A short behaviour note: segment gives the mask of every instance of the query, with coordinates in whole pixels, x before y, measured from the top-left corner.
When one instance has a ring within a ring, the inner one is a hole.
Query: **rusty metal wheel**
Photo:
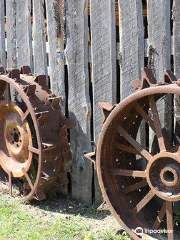
[[[59,103],[61,99],[53,95],[46,84],[46,76],[43,75],[37,76],[32,75],[29,67],[24,65],[21,70],[15,69],[9,70],[5,73],[3,68],[0,66],[0,164],[1,168],[0,171],[1,191],[7,191],[6,187],[8,184],[8,191],[11,195],[20,197],[21,201],[26,201],[34,198],[40,200],[44,200],[48,194],[50,196],[55,195],[58,179],[64,185],[68,183],[64,181],[66,176],[71,159],[71,155],[67,137],[67,127],[70,127],[71,122],[66,119],[63,115]]]
[[[169,136],[167,131],[166,126],[162,129],[162,124],[167,116],[177,117],[178,113],[175,112],[180,105],[178,100],[180,95],[180,90],[179,83],[170,71],[165,71],[165,84],[157,83],[155,78],[151,69],[145,68],[143,74],[143,81],[133,81],[134,88],[140,91],[133,94],[124,100],[118,105],[113,107],[106,103],[100,104],[105,116],[105,120],[96,151],[96,163],[100,185],[105,200],[108,204],[112,213],[121,225],[133,239],[161,239],[176,240],[180,239],[180,215],[178,211],[180,198],[180,143],[176,140],[180,137],[177,131],[178,126],[173,134]],[[154,142],[155,150],[148,146],[150,139],[146,138],[146,143],[144,147],[139,140],[138,133],[142,133],[141,128],[143,121],[146,126],[146,130],[154,132]],[[175,119],[173,123],[179,125],[178,119]],[[162,106],[165,106],[166,111],[163,110]],[[88,156],[93,158],[93,153]]]

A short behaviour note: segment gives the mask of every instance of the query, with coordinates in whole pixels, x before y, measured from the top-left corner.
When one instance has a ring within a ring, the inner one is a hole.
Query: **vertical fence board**
[[[74,0],[67,0],[66,3],[66,14],[67,36],[66,57],[68,69],[68,74],[69,96],[68,102],[69,104],[69,113],[71,118],[75,118],[76,120],[75,128],[70,132],[71,138],[71,147],[73,154],[72,173],[71,171],[72,196],[73,198],[84,202],[88,204],[92,204],[92,165],[89,160],[85,159],[83,155],[87,152],[91,152],[90,124],[91,114],[89,92],[89,85],[88,62],[88,18],[87,14],[88,0],[82,0],[78,1]]]
[[[47,63],[46,44],[46,32],[45,28],[44,9],[44,0],[33,0],[33,50],[34,56],[33,60],[34,68],[34,73],[38,75],[40,74],[44,74],[47,75]]]
[[[47,32],[48,36],[49,58],[49,63],[48,74],[50,77],[50,86],[53,93],[62,98],[60,104],[63,112],[65,113],[66,96],[65,91],[65,66],[64,45],[64,35],[62,31],[61,18],[65,16],[61,16],[62,12],[60,11],[62,6],[62,2],[65,0],[46,0],[45,2],[46,6],[47,20]],[[60,179],[61,183],[61,185],[59,185],[59,191],[65,195],[69,194],[68,193],[68,179]]]
[[[60,96],[62,100],[61,103],[63,110],[65,109],[65,93],[64,72],[64,66],[65,62],[64,57],[64,41],[61,27],[60,14],[60,9],[59,0],[46,0],[47,22],[48,33],[49,53],[49,73],[51,80],[51,88],[53,92],[54,93],[58,96]]]
[[[94,110],[93,108],[94,116],[94,129],[95,143],[97,143],[102,126],[103,120],[103,115],[98,105],[99,102],[108,101],[111,105],[116,103],[116,41],[115,15],[115,1],[113,0],[108,1],[104,0],[90,0],[91,24],[91,31],[92,53],[92,74],[93,86]],[[95,172],[95,204],[100,204],[102,200],[102,195],[99,186],[96,174]]]
[[[179,0],[174,0],[174,10],[173,8],[174,16],[174,20],[173,35],[174,43],[173,47],[174,57],[174,70],[175,74],[179,80],[180,76],[180,4]]]
[[[141,79],[141,70],[144,65],[144,40],[143,23],[142,0],[129,0],[123,1],[125,0],[119,0],[119,4],[120,26],[120,46],[121,66],[121,77],[120,75],[121,83],[121,100],[128,96],[134,91],[131,85],[131,81],[135,79]]]
[[[171,45],[170,22],[170,0],[148,0],[148,25],[149,45],[150,49],[153,49],[149,53],[149,62],[150,66],[154,71],[158,82],[162,82],[164,81],[163,77],[163,73],[164,69],[171,69]],[[172,128],[171,130],[172,122],[172,116],[169,112],[169,107],[171,107],[171,103],[172,99],[167,97],[158,103],[157,104],[158,108],[164,135],[170,140],[172,136]],[[151,136],[150,139],[152,145],[154,141],[154,145],[156,145],[151,132]]]
[[[171,46],[170,25],[170,1],[168,0],[149,0],[148,3],[148,11],[149,43],[149,47],[150,45],[153,47],[154,51],[152,62],[152,66],[155,72],[156,77],[159,82],[163,82],[163,74],[164,68],[170,69],[171,68],[170,59],[171,61],[170,55],[171,57]]]
[[[173,29],[173,43],[174,61],[174,72],[177,78],[180,79],[180,4],[179,0],[174,0],[173,5],[174,24]],[[178,139],[180,135],[180,123],[179,125],[180,119],[180,96],[178,95],[176,95],[174,101],[174,112],[175,116],[174,121],[174,139],[176,144],[180,144],[179,143]],[[174,212],[180,212],[180,204],[175,204],[174,208]]]
[[[119,4],[120,36],[120,54],[119,52],[120,60],[120,68],[121,66],[120,77],[121,81],[120,88],[120,94],[121,100],[127,97],[134,92],[134,90],[130,82],[135,79],[141,79],[141,73],[144,66],[144,38],[143,19],[142,0],[134,0],[136,1],[129,0],[123,1],[125,0],[119,0]],[[140,129],[137,136],[137,141],[146,147],[146,136],[145,125],[144,120],[141,124]]]
[[[174,61],[174,72],[177,78],[179,79],[180,77],[180,14],[180,6],[179,1],[175,0],[174,0],[174,4],[173,8],[174,18],[173,37],[173,43]],[[174,110],[175,115],[174,122],[175,122],[174,127],[175,134],[174,135],[176,143],[178,144],[179,141],[178,140],[180,133],[180,123],[179,125],[180,117],[180,96],[178,95],[176,95],[174,100],[174,104],[175,112]]]
[[[7,67],[10,68],[14,67],[15,69],[17,66],[17,57],[16,40],[16,1],[12,0],[6,0],[6,8],[7,26]]]
[[[102,127],[103,117],[102,113],[98,105],[99,102],[106,101],[112,104],[116,104],[116,40],[115,17],[115,1],[113,0],[109,1],[103,0],[98,1],[94,0],[90,0],[91,22],[91,26],[92,58],[92,73],[94,96],[94,126],[95,142],[97,143],[100,132]]]
[[[6,67],[6,57],[5,42],[5,22],[4,7],[4,0],[0,0],[0,65],[4,65],[2,66]]]
[[[19,0],[17,1],[16,2],[16,30],[17,58],[17,67],[19,68],[24,65],[30,65],[28,66],[32,67],[32,42],[31,23],[31,0]]]

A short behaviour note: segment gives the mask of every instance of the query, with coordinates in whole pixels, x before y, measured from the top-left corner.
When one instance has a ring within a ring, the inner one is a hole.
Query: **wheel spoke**
[[[128,187],[124,189],[124,194],[127,194],[134,191],[144,187],[148,185],[147,181],[143,180],[144,181],[141,181]]]
[[[154,98],[155,97],[151,97],[149,101],[150,102],[150,106],[152,111],[153,116],[153,120],[155,124],[154,123],[155,129],[155,130],[158,140],[160,151],[166,151],[165,143],[162,132],[160,120],[156,104]]]
[[[137,155],[140,155],[140,153],[134,148],[127,146],[123,144],[116,143],[116,148],[122,151],[123,151]]]
[[[152,155],[147,151],[134,139],[118,124],[116,123],[112,125],[114,126],[114,128],[130,143],[140,154],[141,156],[145,158],[149,161],[151,161]]]
[[[156,133],[156,131],[154,123],[150,116],[148,116],[148,115],[141,106],[137,103],[135,104],[135,108],[137,111],[142,117],[152,130]],[[169,150],[171,147],[167,139],[165,138],[164,137],[165,145]]]
[[[7,83],[5,83],[1,81],[0,86],[0,98],[2,101],[2,98],[5,92],[7,87]]]
[[[23,173],[26,178],[31,189],[32,191],[34,187],[32,182],[28,174],[25,170],[26,169],[22,169]]]
[[[0,95],[0,96],[2,103],[3,103],[7,105],[9,105],[11,101],[11,98],[10,85],[9,83],[4,83],[3,86],[0,87],[0,92],[1,90]],[[4,96],[4,101],[2,98],[3,94]]]
[[[24,122],[28,116],[30,114],[29,109],[27,109],[22,118],[22,122]]]
[[[9,193],[11,197],[12,195],[12,172],[10,172],[8,173],[9,179]]]
[[[139,202],[133,210],[132,209],[133,215],[134,215],[138,214],[149,202],[155,195],[155,194],[152,190]]]
[[[146,178],[146,172],[144,171],[126,170],[116,169],[110,169],[108,172],[109,174],[114,175],[124,176],[135,177],[142,178]]]
[[[151,119],[141,106],[137,103],[135,104],[135,108],[137,111],[142,117],[155,133],[155,130],[156,132],[153,120]]]
[[[33,147],[29,146],[28,149],[30,152],[34,153],[39,155],[39,149],[37,149]]]
[[[168,240],[174,240],[174,233],[173,228],[174,230],[173,217],[173,203],[168,201],[166,201],[166,209],[167,225],[167,230],[169,231],[168,234]]]
[[[11,100],[11,95],[10,88],[10,84],[7,83],[7,94],[6,94],[8,106],[10,104]]]
[[[161,223],[166,213],[166,202],[165,202],[162,207],[157,217],[155,223],[154,221],[153,229],[157,229],[155,230],[159,229]]]

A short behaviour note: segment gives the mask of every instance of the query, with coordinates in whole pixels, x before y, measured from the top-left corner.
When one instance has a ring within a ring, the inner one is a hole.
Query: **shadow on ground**
[[[70,215],[79,215],[88,218],[100,220],[105,218],[110,215],[111,215],[109,211],[110,210],[97,210],[97,208],[89,206],[86,205],[73,200],[68,197],[62,196],[61,195],[60,199],[54,200],[47,200],[39,202],[37,201],[32,201],[27,204],[29,204],[42,210],[47,211],[54,213],[58,213]]]

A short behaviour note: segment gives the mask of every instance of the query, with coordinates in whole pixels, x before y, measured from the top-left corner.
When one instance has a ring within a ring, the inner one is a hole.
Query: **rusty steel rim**
[[[165,73],[165,84],[157,84],[154,78],[152,84],[152,71],[149,69],[145,69],[144,77],[142,81],[135,81],[135,88],[140,90],[124,100],[119,104],[113,107],[104,103],[100,105],[103,110],[105,118],[96,151],[96,164],[100,186],[105,200],[108,204],[111,211],[121,225],[133,239],[163,239],[171,240],[180,238],[180,223],[176,216],[175,208],[180,200],[180,151],[179,142],[176,146],[171,142],[162,129],[159,114],[159,103],[168,97],[173,98],[180,95],[179,81],[174,82],[175,77],[169,71]],[[156,145],[158,145],[156,152],[150,151],[141,145],[137,140],[137,136],[142,120],[155,135]],[[144,229],[144,233],[137,235],[135,229]],[[166,234],[160,234],[159,229],[167,229]],[[146,231],[147,229],[154,230],[154,234]],[[91,160],[94,154],[90,154]]]
[[[1,168],[0,177],[1,183],[8,182],[10,195],[19,195],[22,202],[33,199],[41,200],[45,199],[47,195],[55,195],[58,181],[63,185],[69,183],[64,180],[69,170],[69,165],[71,161],[71,156],[67,136],[67,127],[72,123],[63,116],[59,103],[61,99],[53,95],[46,84],[46,76],[43,75],[37,76],[32,75],[29,67],[24,65],[21,70],[15,69],[9,70],[5,73],[4,69],[0,66],[0,134],[1,132],[0,141],[0,164]],[[14,100],[12,96],[12,90],[14,94]],[[15,186],[16,191],[12,191]],[[16,192],[18,188],[19,193]]]
[[[28,150],[29,146],[33,146],[31,130],[27,121],[22,121],[24,114],[22,110],[12,102],[8,104],[2,101],[0,105],[0,111],[1,115],[0,122],[0,149],[4,149],[0,151],[1,166],[6,173],[11,172],[14,177],[21,177],[24,175],[24,171],[28,171],[31,165],[33,156],[32,152]]]

